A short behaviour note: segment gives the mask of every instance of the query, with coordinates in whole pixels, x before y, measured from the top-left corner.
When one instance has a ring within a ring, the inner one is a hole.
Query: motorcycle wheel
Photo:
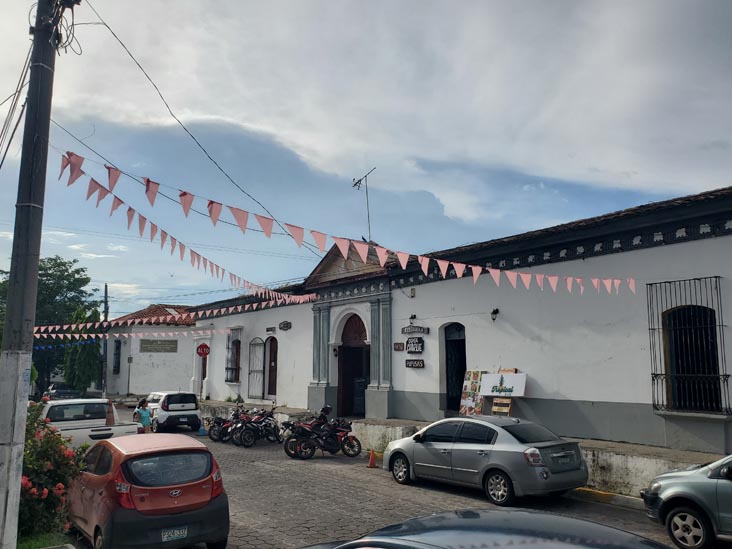
[[[209,438],[213,441],[219,441],[220,439],[221,427],[222,429],[221,425],[215,424],[213,425],[212,425],[208,432],[208,434]]]
[[[296,443],[296,449],[297,457],[304,460],[311,459],[314,455],[317,448],[315,443],[311,439],[307,438],[299,438]]]
[[[243,429],[239,428],[239,429],[234,430],[231,436],[231,440],[234,445],[238,446],[242,446],[242,433]]]
[[[224,443],[228,443],[231,439],[232,435],[231,429],[226,428],[228,429],[223,430],[220,436],[220,441]]]
[[[291,435],[285,439],[283,444],[283,448],[287,456],[291,458],[297,458],[297,436]]]
[[[253,446],[256,440],[256,437],[254,433],[251,429],[246,429],[246,428],[241,431],[241,436],[240,434],[242,446],[247,447],[247,448]]]
[[[355,437],[347,437],[343,439],[342,446],[342,450],[344,454],[348,457],[357,457],[361,452],[362,447],[359,439]]]
[[[279,432],[272,429],[268,431],[266,437],[269,442],[276,443],[281,443],[283,442],[283,438],[280,432]]]

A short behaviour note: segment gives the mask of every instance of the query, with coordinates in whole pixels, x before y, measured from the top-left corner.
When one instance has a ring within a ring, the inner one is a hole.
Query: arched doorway
[[[343,417],[354,416],[365,417],[365,392],[370,380],[370,347],[366,344],[367,334],[365,326],[359,315],[353,314],[347,320],[344,326],[341,338],[341,344],[338,348],[338,415]]]
[[[249,345],[249,358],[248,381],[248,398],[264,399],[264,369],[265,365],[264,360],[265,346],[264,341],[258,337],[252,340]]]
[[[459,323],[448,324],[444,329],[445,363],[445,411],[459,412],[461,395],[466,371],[466,356],[465,327]]]
[[[278,342],[275,337],[271,337],[266,340],[266,354],[265,366],[266,364],[265,381],[266,386],[265,389],[266,398],[270,400],[276,400],[277,390],[277,376],[278,354]]]

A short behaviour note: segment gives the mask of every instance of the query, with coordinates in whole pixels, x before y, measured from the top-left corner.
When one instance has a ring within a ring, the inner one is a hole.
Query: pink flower
[[[71,459],[75,457],[75,451],[72,449],[66,449],[64,452],[64,456],[67,458]]]
[[[43,396],[42,399],[43,402],[46,403],[50,401],[50,397],[46,396]]]
[[[49,493],[48,489],[44,487],[42,491],[41,499],[46,499]]]
[[[63,496],[63,495],[65,491],[63,483],[59,483],[54,487],[53,491],[54,495],[58,497]],[[62,504],[64,500],[64,498],[63,497],[62,500]]]
[[[71,526],[70,522],[66,522],[64,526],[64,532],[68,532],[71,527]]]
[[[31,489],[29,493],[33,496],[36,497],[38,494],[38,492],[36,488],[35,487]]]
[[[40,441],[44,439],[45,433],[42,431],[36,431],[34,437],[37,441]]]
[[[48,424],[49,423],[51,423],[51,419],[47,417],[46,417],[44,421]]]
[[[32,483],[31,482],[28,478],[27,476],[23,475],[21,481],[21,487],[26,490],[28,490],[32,487]]]

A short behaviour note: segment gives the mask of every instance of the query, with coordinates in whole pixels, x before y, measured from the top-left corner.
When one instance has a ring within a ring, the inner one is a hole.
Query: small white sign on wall
[[[480,394],[486,396],[505,397],[524,396],[527,374],[523,373],[514,374],[504,373],[491,374],[483,373],[480,388]]]

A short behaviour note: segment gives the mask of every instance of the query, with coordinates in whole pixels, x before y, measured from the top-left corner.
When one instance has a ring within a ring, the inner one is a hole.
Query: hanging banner
[[[480,389],[480,394],[485,396],[508,397],[517,397],[525,395],[525,390],[527,374],[523,373],[484,373],[482,377],[482,381]]]
[[[482,415],[483,411],[483,399],[480,393],[482,375],[486,375],[481,371],[474,371],[468,370],[465,375],[464,380],[460,403],[459,414],[463,416]]]

